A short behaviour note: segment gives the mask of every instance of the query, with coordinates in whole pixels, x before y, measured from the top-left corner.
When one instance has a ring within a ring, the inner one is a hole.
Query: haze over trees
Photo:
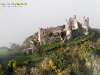
[[[0,57],[0,64],[1,62],[0,73],[1,75],[5,75],[9,74],[18,75],[18,74],[23,75],[27,74],[30,75],[34,74],[35,75],[52,75],[50,74],[57,75],[91,75],[99,75],[100,71],[99,73],[100,68],[99,70],[100,64],[99,66],[100,60],[100,29],[99,29],[89,28],[90,34],[85,36],[78,36],[76,37],[72,40],[68,42],[57,42],[45,45],[37,45],[38,50],[32,54],[26,56],[21,53],[22,49],[27,48],[29,48],[31,44],[28,42],[27,44],[27,41],[23,43],[27,45],[29,45],[24,47],[14,43],[11,44],[11,46],[7,52],[11,52],[16,51],[16,52],[9,55],[4,56],[5,58]],[[4,48],[6,47],[1,47],[1,49]],[[6,65],[8,66],[5,66]]]

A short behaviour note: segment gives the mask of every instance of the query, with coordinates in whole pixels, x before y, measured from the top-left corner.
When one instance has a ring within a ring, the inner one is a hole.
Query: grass
[[[20,53],[20,50],[14,51],[8,51],[5,49],[0,49],[0,57],[1,61],[0,59],[0,64],[2,64],[2,66],[7,67],[8,62],[11,60],[15,60],[19,63],[22,63],[29,60],[36,61],[34,60],[44,59],[45,56],[41,56],[41,57],[36,55],[36,54],[29,55],[23,56],[25,55],[16,55],[16,53]],[[36,63],[37,66],[39,63]],[[3,58],[3,59],[2,60],[2,58]],[[4,58],[5,58],[5,59],[4,60]],[[41,61],[40,60],[40,62],[41,62]]]
[[[81,43],[82,41],[86,41],[87,40],[91,37],[93,36],[91,35],[86,35],[88,36],[81,37],[77,37],[70,41],[66,42],[62,43],[64,42],[57,42],[50,44],[44,45],[37,47],[40,49],[44,52],[47,52],[51,50],[56,47],[62,46],[63,45],[67,46],[73,44]]]
[[[45,57],[40,57],[34,54],[26,56],[22,55],[24,56],[17,56],[10,59],[12,60],[13,59],[17,61],[19,63],[26,62],[24,61],[31,60],[36,60],[43,59]]]
[[[91,35],[86,35],[88,36],[81,37],[77,37],[72,40],[68,42],[63,42],[65,43],[61,42],[57,42],[53,43],[40,46],[37,47],[41,50],[40,51],[42,50],[44,52],[45,52],[49,51],[56,47],[62,46],[63,45],[67,46],[72,44],[81,43],[83,41],[87,40],[93,36]],[[20,55],[15,56],[5,59],[7,60],[0,61],[2,64],[2,65],[6,67],[6,66],[8,62],[8,61],[12,60],[16,60],[19,64],[20,63],[24,62],[28,60],[34,60],[32,61],[36,60],[43,59],[46,57],[44,56],[40,57],[35,54],[31,54],[33,55],[26,55],[28,56]],[[0,57],[4,56],[8,56],[15,53],[20,52],[18,51],[8,51],[5,49],[0,49]],[[40,62],[36,63],[36,65],[40,64],[41,60]]]
[[[10,60],[15,60],[19,63],[22,63],[29,60],[36,61],[34,60],[44,59],[46,57],[44,56],[40,56],[42,57],[35,55],[37,54],[34,54],[25,56],[24,55],[18,56],[14,56],[2,61],[1,62],[1,63],[5,68]],[[39,64],[38,62],[37,64]]]
[[[18,64],[19,63],[22,63],[28,61],[28,60],[33,61],[39,61],[33,64],[36,65],[36,66],[40,64],[45,57],[46,56],[37,56],[36,54],[26,55],[27,56],[23,55],[19,55],[18,53],[21,53],[21,50],[17,50],[7,51],[7,49],[1,49],[0,47],[0,64],[5,68],[7,68],[7,65],[10,60],[16,60]]]
[[[9,54],[9,52],[5,49],[0,49],[0,56],[7,55],[5,54]]]
[[[64,43],[65,45],[69,45],[73,44],[80,43],[83,41],[89,40],[88,39],[92,36],[90,35],[86,35],[88,36],[80,37],[82,38],[77,37],[71,41]]]
[[[47,49],[51,49],[58,46],[63,44],[63,42],[55,42],[55,43],[43,45],[41,46],[39,46],[39,48],[44,49],[44,48]]]
[[[19,52],[19,50],[17,51],[12,50],[14,51],[8,51],[5,49],[0,49],[0,58],[6,56],[11,55],[15,53]]]

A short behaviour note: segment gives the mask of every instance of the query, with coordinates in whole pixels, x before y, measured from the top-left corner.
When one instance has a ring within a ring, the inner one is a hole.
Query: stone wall
[[[56,26],[58,27],[54,27],[43,29],[44,28],[39,28],[38,33],[39,38],[38,39],[41,45],[46,44],[52,43],[58,41],[60,41],[61,32],[63,31],[64,27],[65,26]]]
[[[33,54],[36,50],[37,52],[37,50],[36,46],[32,46],[34,47],[24,49],[23,51],[22,49],[22,53],[25,55]]]
[[[88,30],[89,26],[89,18],[85,19],[85,17],[83,17],[82,26],[83,30],[83,34],[88,35],[89,34]]]
[[[69,40],[73,39],[74,36],[77,36],[82,34],[83,35],[88,35],[89,34],[88,30],[89,24],[89,18],[85,19],[85,17],[83,17],[82,24],[76,20],[76,16],[74,14],[74,18],[71,18],[67,21],[66,19],[65,25],[57,26],[57,27],[43,28],[39,28],[38,33],[38,40],[40,44],[40,45],[52,43],[57,41],[61,41],[62,39],[62,41]]]

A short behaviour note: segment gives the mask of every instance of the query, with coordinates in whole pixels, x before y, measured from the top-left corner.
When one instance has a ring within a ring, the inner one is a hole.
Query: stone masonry
[[[85,19],[85,17],[83,17],[82,22],[83,23],[78,22],[76,19],[76,15],[74,15],[74,18],[70,18],[69,20],[66,20],[65,24],[60,26],[47,28],[43,29],[44,28],[39,28],[38,33],[38,40],[41,46],[42,45],[52,43],[59,41],[63,41],[63,42],[71,40],[75,37],[81,35],[88,35],[89,33],[88,29],[89,27],[89,18]]]

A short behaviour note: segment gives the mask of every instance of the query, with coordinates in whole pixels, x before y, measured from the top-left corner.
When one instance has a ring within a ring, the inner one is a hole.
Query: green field
[[[36,55],[36,54],[29,55],[23,56],[25,55],[16,55],[16,53],[22,52],[20,50],[16,51],[8,51],[5,49],[0,49],[0,64],[2,64],[2,66],[6,67],[8,62],[11,60],[15,60],[19,63],[20,63],[30,60],[31,60],[33,61],[42,59],[46,56],[41,56],[41,57]]]
[[[11,60],[15,60],[19,63],[22,63],[29,60],[33,61],[41,59],[42,59],[46,56],[40,57],[35,54],[33,54],[31,55],[23,56],[25,55],[18,56],[14,56],[7,59],[5,59],[2,61],[1,62],[2,65],[6,67],[8,62]]]
[[[4,55],[6,55],[10,53],[5,49],[0,49],[0,57]]]

